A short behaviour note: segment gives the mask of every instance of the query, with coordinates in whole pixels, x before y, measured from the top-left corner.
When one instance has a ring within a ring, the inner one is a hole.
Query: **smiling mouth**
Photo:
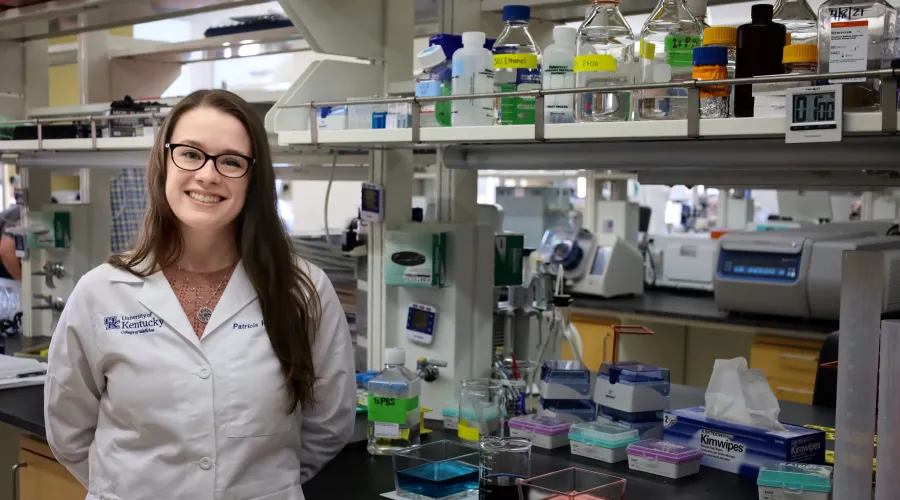
[[[214,204],[218,203],[224,200],[224,198],[216,195],[202,194],[192,191],[186,191],[185,193],[191,198],[202,203]]]

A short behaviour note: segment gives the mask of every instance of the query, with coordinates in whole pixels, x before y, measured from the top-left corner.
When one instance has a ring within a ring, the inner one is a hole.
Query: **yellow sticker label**
[[[538,56],[535,54],[498,54],[494,56],[494,65],[495,69],[538,69]]]
[[[574,73],[600,71],[615,71],[617,67],[616,60],[612,55],[604,54],[596,54],[592,55],[583,55],[575,57],[574,66]]]

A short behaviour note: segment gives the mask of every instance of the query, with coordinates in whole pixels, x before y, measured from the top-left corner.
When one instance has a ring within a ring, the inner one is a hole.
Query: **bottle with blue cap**
[[[723,46],[706,46],[693,49],[693,69],[692,78],[696,80],[723,80],[728,79],[728,48]],[[701,118],[729,118],[730,85],[717,85],[709,87],[700,87],[700,112]]]
[[[530,7],[518,5],[508,5],[503,8],[503,20],[507,24],[494,44],[494,89],[497,93],[539,90],[541,86],[541,53],[527,27],[530,20]],[[535,124],[535,99],[531,97],[504,97],[495,100],[497,123],[501,125]]]

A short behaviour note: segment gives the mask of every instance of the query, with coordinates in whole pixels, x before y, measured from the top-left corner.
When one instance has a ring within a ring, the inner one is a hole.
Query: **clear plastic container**
[[[896,34],[897,12],[895,8],[883,0],[828,0],[820,6],[818,14],[818,38],[819,58],[818,67],[820,73],[888,69],[896,51]],[[880,82],[875,79],[842,79],[831,83],[844,83],[843,94],[844,111],[877,109],[879,105]],[[866,57],[859,57],[864,52]]]
[[[551,449],[567,445],[568,443],[568,433],[573,423],[558,418],[542,417],[534,415],[527,415],[525,416],[515,417],[509,420],[510,435],[514,437],[530,439],[535,446],[547,449]]]
[[[416,81],[415,93],[416,97],[427,97],[446,96],[452,94],[452,61],[448,60],[441,45],[432,45],[419,53],[417,58],[423,69]],[[445,101],[440,103],[430,102],[422,104],[420,112],[420,123],[422,127],[451,126],[450,103]]]
[[[790,498],[794,500],[828,500],[831,496],[833,468],[829,466],[817,465],[802,463],[794,463],[770,461],[765,461],[760,468],[757,482],[760,499]]]
[[[816,44],[818,36],[817,20],[817,16],[815,12],[805,0],[776,0],[773,18],[774,22],[785,25],[786,31],[791,36],[789,44]]]
[[[702,27],[686,6],[685,0],[661,0],[640,31],[643,83],[653,83],[678,82],[690,80],[692,72],[692,50],[701,45]],[[659,89],[636,91],[637,119],[644,120],[687,119],[687,89],[683,88]],[[653,50],[647,45],[652,44]]]
[[[677,479],[698,473],[703,454],[699,448],[684,446],[655,439],[641,441],[627,446],[627,451],[630,469],[662,476],[673,479]]]
[[[384,353],[385,367],[382,371],[368,382],[368,441],[367,450],[374,455],[390,455],[393,451],[419,445],[420,439],[420,420],[419,399],[421,383],[416,373],[405,367],[405,351],[401,348],[387,348]]]
[[[575,78],[574,69],[576,29],[565,26],[555,26],[553,32],[554,43],[544,50],[542,65],[542,88],[546,90],[555,89],[569,89],[575,87]],[[574,98],[573,94],[545,96],[545,123],[574,123]]]
[[[416,447],[394,451],[393,456],[395,487],[397,497],[415,500],[440,500],[463,497],[470,492],[478,489],[479,465],[479,449],[450,441],[443,440]]]
[[[578,500],[594,499],[601,500],[624,500],[626,485],[626,479],[576,468],[569,468],[521,481],[519,486],[520,496],[516,498],[529,499]]]
[[[493,49],[494,59],[494,90],[499,93],[507,92],[541,90],[541,52],[529,31],[528,26],[530,19],[530,7],[518,5],[508,5],[503,8],[503,20],[507,24],[496,41]],[[504,125],[535,124],[534,106],[535,99],[531,97],[501,97],[496,100],[497,124]]]
[[[548,360],[541,367],[540,396],[545,399],[553,400],[566,399],[584,399],[590,397],[591,379],[591,374],[588,368],[578,361]]]
[[[573,424],[569,431],[570,449],[572,454],[594,459],[609,463],[617,463],[627,459],[626,447],[641,440],[638,431],[628,427],[612,423],[590,422]]]
[[[618,0],[594,0],[592,9],[578,30],[575,62],[576,86],[580,88],[628,85],[636,82],[639,66],[635,54],[635,39],[632,29],[620,11]],[[576,94],[576,120],[584,122],[622,121],[631,119],[631,107],[632,95],[631,91],[617,91]]]

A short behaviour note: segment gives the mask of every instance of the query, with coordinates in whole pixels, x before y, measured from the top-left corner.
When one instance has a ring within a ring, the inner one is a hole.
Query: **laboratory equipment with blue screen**
[[[407,313],[407,323],[406,328],[407,334],[407,338],[412,341],[425,344],[431,344],[434,339],[435,328],[437,317],[437,309],[432,306],[418,303],[414,303],[409,305]]]
[[[900,248],[900,236],[884,236],[893,224],[884,220],[867,222],[828,224],[793,230],[728,233],[719,238],[719,250],[713,282],[716,305],[726,311],[824,319],[838,319],[839,309],[842,255],[844,251],[872,243],[884,244],[886,249]],[[885,310],[892,309],[890,297],[886,297]]]
[[[375,222],[381,222],[384,218],[384,190],[380,185],[368,183],[363,183],[361,189],[360,218],[366,221]]]

